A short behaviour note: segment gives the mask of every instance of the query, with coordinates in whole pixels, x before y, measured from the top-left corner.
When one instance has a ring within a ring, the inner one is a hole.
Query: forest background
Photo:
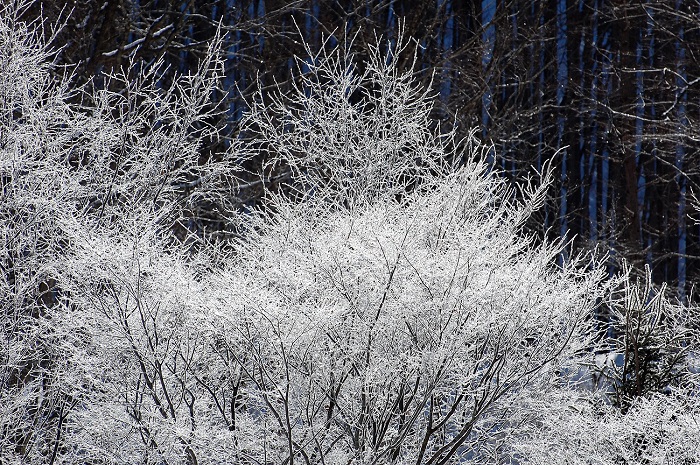
[[[507,177],[517,181],[552,159],[556,177],[546,206],[531,218],[532,230],[555,237],[576,237],[574,247],[578,250],[598,247],[610,252],[609,271],[619,270],[619,257],[626,257],[637,269],[650,264],[655,282],[669,282],[683,300],[698,279],[700,227],[691,219],[693,192],[700,192],[698,108],[700,85],[700,2],[693,0],[530,0],[430,1],[398,0],[284,0],[96,0],[68,1],[40,1],[25,13],[27,21],[42,14],[50,24],[66,23],[54,42],[62,45],[57,61],[76,67],[77,80],[97,78],[93,85],[119,86],[119,82],[99,79],[133,59],[148,63],[162,58],[169,67],[160,80],[165,87],[175,74],[195,70],[217,28],[224,30],[224,80],[213,101],[223,98],[222,109],[209,123],[224,129],[230,141],[239,137],[239,123],[255,90],[279,84],[290,89],[295,55],[305,57],[304,41],[315,51],[328,39],[330,47],[354,36],[355,52],[361,55],[379,36],[395,40],[401,27],[418,45],[415,77],[440,95],[432,115],[445,131],[454,127],[463,136],[475,127],[481,140],[494,145],[487,159]],[[236,228],[217,215],[218,206],[209,202],[193,208],[181,234],[213,232],[234,236]],[[258,204],[266,188],[274,190],[286,176],[278,170],[242,185],[237,201],[243,210]],[[203,159],[225,151],[226,137],[202,148]],[[246,160],[250,173],[259,173],[264,160]],[[407,70],[412,64],[408,54],[399,66]]]

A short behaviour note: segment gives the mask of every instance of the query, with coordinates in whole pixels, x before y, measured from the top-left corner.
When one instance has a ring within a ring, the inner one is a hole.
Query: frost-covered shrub
[[[651,465],[672,464],[683,465],[697,463],[698,451],[700,444],[700,407],[696,393],[678,391],[667,394],[654,394],[647,397],[640,397],[631,402],[625,412],[592,396],[586,395],[577,400],[569,396],[550,398],[546,404],[539,404],[538,419],[529,433],[518,438],[514,447],[523,459],[521,463],[542,465],[555,463],[612,465],[617,464],[647,464]]]
[[[240,413],[250,423],[262,422],[271,426],[265,442],[241,430],[242,456],[254,461],[268,455],[276,464],[292,457],[343,464],[354,457],[362,462],[437,463],[461,460],[486,461],[498,450],[498,437],[519,426],[510,423],[511,410],[520,409],[520,400],[568,383],[564,374],[574,368],[594,338],[588,319],[603,291],[601,270],[587,261],[573,261],[560,268],[555,265],[560,243],[537,246],[520,232],[521,212],[541,198],[541,190],[522,205],[510,200],[505,183],[476,162],[439,181],[430,193],[412,196],[404,201],[371,203],[354,210],[324,214],[305,205],[280,204],[275,219],[260,226],[258,234],[242,247],[237,260],[215,280],[217,303],[207,317],[221,360],[233,360],[241,377],[241,391],[247,400]]]
[[[547,186],[522,185],[519,191],[488,169],[477,153],[464,154],[434,129],[422,128],[422,151],[463,162],[461,168],[421,171],[420,189],[382,191],[389,172],[356,174],[346,183],[316,178],[310,195],[292,199],[284,194],[270,197],[271,208],[252,218],[248,234],[219,268],[187,262],[155,233],[135,230],[83,241],[73,249],[65,283],[80,324],[74,330],[90,335],[81,345],[76,341],[75,369],[83,378],[84,396],[94,398],[77,408],[69,436],[74,452],[103,462],[266,463],[348,463],[423,463],[484,462],[513,453],[505,438],[523,429],[512,419],[523,401],[555,388],[569,389],[567,373],[574,372],[594,340],[589,317],[606,289],[601,268],[589,257],[576,258],[559,267],[556,262],[562,243],[537,244],[520,230],[529,213],[542,204]],[[428,117],[431,97],[423,92],[416,104],[391,106],[395,118],[411,121]],[[354,142],[358,157],[378,156],[375,141]],[[311,107],[330,104],[316,93],[298,94]],[[376,71],[375,82],[393,83],[391,68]],[[334,116],[318,111],[316,123],[327,128]],[[369,126],[384,113],[361,113]],[[420,163],[410,161],[410,170],[422,170]],[[279,164],[290,162],[279,151]],[[329,165],[338,158],[329,152]]]

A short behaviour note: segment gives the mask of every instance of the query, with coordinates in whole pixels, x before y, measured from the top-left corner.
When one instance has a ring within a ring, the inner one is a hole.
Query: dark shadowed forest
[[[59,62],[76,66],[78,80],[97,75],[92,85],[101,86],[100,76],[135,58],[147,63],[162,57],[170,68],[161,77],[163,86],[177,73],[193,71],[217,29],[224,33],[225,75],[218,98],[224,97],[224,111],[208,123],[225,127],[229,138],[239,138],[239,122],[258,86],[291,85],[296,55],[312,60],[302,45],[302,38],[312,51],[353,40],[359,54],[380,36],[390,40],[402,32],[418,45],[416,77],[440,96],[433,115],[445,129],[454,126],[464,135],[474,128],[482,140],[493,145],[488,161],[512,179],[520,179],[552,158],[557,176],[546,207],[532,218],[534,230],[546,230],[550,236],[576,237],[576,247],[609,249],[611,271],[619,268],[618,258],[625,257],[639,268],[650,264],[655,281],[673,283],[682,298],[698,280],[699,227],[692,217],[700,180],[698,107],[700,88],[700,3],[696,0],[483,0],[479,1],[343,0],[216,0],[91,0],[67,2],[40,1],[25,16],[42,14],[54,24],[65,24],[55,41],[62,46]],[[190,232],[219,230],[224,236],[230,228],[218,219],[216,205],[201,205],[185,226]],[[240,190],[241,209],[257,202],[266,183],[269,187],[285,177],[283,172],[271,173],[264,179]],[[221,149],[210,145],[202,150],[205,158]],[[248,160],[252,173],[263,160]],[[410,55],[403,58],[405,70],[411,65]]]

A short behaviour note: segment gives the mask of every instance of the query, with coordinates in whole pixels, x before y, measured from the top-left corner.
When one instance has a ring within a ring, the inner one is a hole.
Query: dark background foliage
[[[489,160],[507,176],[517,180],[553,157],[558,174],[550,202],[533,220],[533,228],[555,236],[576,235],[576,247],[600,247],[611,252],[611,269],[623,255],[639,268],[649,263],[655,280],[675,283],[682,298],[698,278],[698,227],[688,214],[694,212],[692,193],[700,191],[698,108],[700,85],[700,2],[696,0],[431,0],[200,0],[75,0],[71,2],[43,0],[27,13],[28,18],[42,14],[52,23],[67,23],[58,38],[61,62],[77,66],[79,80],[96,76],[95,85],[101,85],[100,75],[135,57],[148,63],[162,56],[170,66],[162,78],[165,84],[176,73],[195,69],[200,55],[220,25],[225,32],[226,75],[220,95],[226,97],[226,112],[216,124],[227,125],[231,139],[238,137],[238,122],[246,108],[245,100],[256,88],[288,83],[296,69],[294,54],[306,59],[299,35],[315,50],[331,35],[329,46],[354,36],[356,51],[362,54],[378,35],[393,41],[401,27],[419,46],[416,71],[423,82],[432,84],[438,98],[434,116],[446,126],[456,124],[465,134],[475,126],[484,140],[494,143]],[[191,229],[221,227],[215,213],[203,211],[194,216]],[[241,194],[241,205],[253,203],[261,196],[263,183],[252,182]],[[220,147],[205,147],[203,157],[214,156]],[[402,66],[410,65],[412,56],[403,56]],[[250,171],[254,173],[260,160],[251,161]],[[215,204],[201,208],[216,211]]]

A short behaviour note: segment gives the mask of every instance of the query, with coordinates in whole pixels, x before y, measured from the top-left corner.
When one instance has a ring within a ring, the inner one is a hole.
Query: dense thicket
[[[552,183],[562,175],[543,155],[535,179],[507,179],[518,174],[492,147],[482,145],[447,118],[452,92],[433,94],[422,82],[422,50],[400,36],[299,45],[295,77],[272,86],[246,91],[248,110],[229,132],[226,88],[227,40],[214,32],[212,40],[191,46],[192,68],[168,68],[170,45],[187,42],[182,31],[211,17],[189,14],[178,33],[165,41],[170,24],[95,56],[118,61],[99,64],[93,76],[80,63],[77,76],[61,65],[69,50],[49,46],[69,39],[45,21],[25,22],[37,5],[29,0],[0,6],[0,312],[0,463],[148,463],[336,464],[579,463],[628,464],[695,463],[700,442],[698,391],[699,337],[696,307],[670,298],[664,286],[653,286],[650,266],[639,278],[625,263],[620,273],[610,274],[603,255],[576,252],[577,246],[533,234],[533,215],[546,204]],[[496,105],[491,91],[481,105]],[[263,209],[251,209],[264,193]],[[94,15],[112,8],[107,1]]]

